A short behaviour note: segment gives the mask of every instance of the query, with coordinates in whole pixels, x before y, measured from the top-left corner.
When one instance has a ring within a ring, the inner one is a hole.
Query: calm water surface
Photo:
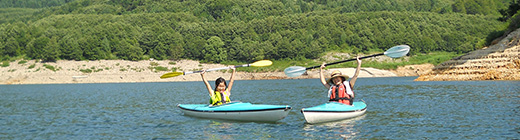
[[[274,123],[238,122],[195,118],[183,115],[176,105],[182,103],[207,103],[209,99],[208,94],[202,82],[139,83],[102,84],[0,85],[0,139],[288,139],[451,139],[520,139],[520,81],[463,81],[441,82],[413,82],[414,77],[393,77],[391,78],[358,78],[356,85],[356,100],[364,100],[369,107],[365,115],[350,120],[314,125],[306,124],[300,112],[301,108],[314,106],[327,102],[326,90],[317,79],[287,80],[268,80],[236,81],[232,91],[232,100],[262,104],[292,105],[293,109],[286,118]]]

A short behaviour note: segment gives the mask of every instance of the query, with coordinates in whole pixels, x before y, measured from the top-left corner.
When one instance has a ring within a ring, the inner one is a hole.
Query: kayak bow
[[[336,121],[352,118],[363,115],[365,113],[367,106],[364,102],[354,102],[352,106],[336,102],[330,102],[316,106],[308,108],[305,108],[301,109],[301,113],[303,114],[306,121],[306,122],[311,124],[327,122]]]

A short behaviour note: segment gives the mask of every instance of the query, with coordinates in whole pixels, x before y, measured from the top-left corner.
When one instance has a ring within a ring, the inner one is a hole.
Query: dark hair
[[[217,88],[219,84],[223,82],[225,85],[227,89],[227,84],[224,78],[220,77],[216,79],[215,83],[215,87],[214,91],[217,91]]]

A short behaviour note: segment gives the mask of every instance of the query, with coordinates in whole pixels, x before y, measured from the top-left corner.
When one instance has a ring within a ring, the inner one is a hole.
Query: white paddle
[[[388,56],[392,58],[398,58],[404,56],[409,52],[410,48],[408,45],[397,45],[399,46],[395,46],[389,49],[383,53],[377,54],[361,57],[358,59],[362,59],[384,55]],[[318,65],[318,66],[307,67],[307,68],[299,66],[292,66],[285,69],[284,72],[288,77],[296,77],[301,75],[306,72],[306,70],[317,68],[318,68],[322,65]],[[353,59],[351,59],[334,62],[325,64],[325,66],[337,64],[356,60],[355,58]]]

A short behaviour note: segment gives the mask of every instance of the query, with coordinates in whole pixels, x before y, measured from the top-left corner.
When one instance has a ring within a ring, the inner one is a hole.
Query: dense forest
[[[29,59],[41,59],[45,61],[53,61],[61,59],[72,60],[89,60],[112,59],[139,60],[152,58],[161,60],[168,59],[191,59],[209,62],[240,61],[250,62],[261,59],[274,59],[278,60],[293,59],[312,59],[320,57],[326,51],[339,51],[353,53],[366,53],[385,50],[395,45],[406,44],[412,46],[411,55],[439,51],[463,53],[478,49],[490,43],[494,38],[502,36],[516,11],[510,7],[518,2],[506,0],[321,0],[201,0],[195,1],[171,0],[5,0],[0,2],[0,56],[3,60],[20,56]]]

